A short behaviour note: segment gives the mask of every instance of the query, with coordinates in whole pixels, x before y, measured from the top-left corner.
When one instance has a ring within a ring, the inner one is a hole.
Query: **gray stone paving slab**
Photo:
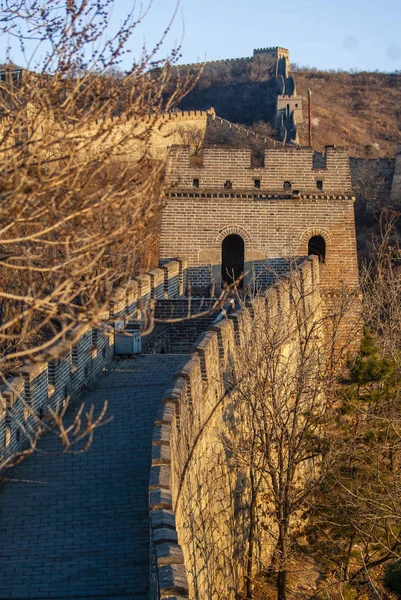
[[[149,538],[148,483],[151,454],[152,429],[157,407],[176,370],[182,367],[189,358],[185,355],[149,355],[129,360],[115,361],[110,370],[101,377],[95,389],[82,398],[87,405],[94,404],[98,412],[106,399],[109,403],[109,413],[114,419],[96,432],[94,443],[85,454],[57,455],[59,445],[53,435],[47,435],[40,441],[39,451],[16,468],[12,476],[14,481],[7,482],[0,492],[0,599],[27,600],[68,600],[72,598],[86,600],[147,600],[149,574]]]

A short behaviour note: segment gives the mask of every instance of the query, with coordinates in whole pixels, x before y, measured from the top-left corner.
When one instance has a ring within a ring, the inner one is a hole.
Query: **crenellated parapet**
[[[239,58],[223,59],[208,61],[192,63],[188,63],[177,65],[177,69],[200,69],[206,66],[218,67],[218,66],[226,64],[235,64],[243,62],[247,62],[252,61],[252,57],[241,57]]]
[[[254,63],[260,68],[264,69],[267,75],[269,69],[267,65],[274,66],[270,71],[270,78],[273,72],[279,91],[277,99],[277,104],[275,120],[275,127],[280,132],[280,136],[284,144],[299,144],[299,139],[297,125],[303,121],[302,104],[302,98],[297,96],[296,86],[294,77],[290,73],[290,58],[288,49],[280,47],[267,47],[254,49],[252,57],[207,61],[203,63],[186,64],[177,66],[178,69],[192,69],[199,70],[203,68],[217,68],[233,64]]]
[[[206,148],[194,162],[189,147],[175,146],[171,148],[167,165],[166,178],[171,194],[183,191],[192,192],[195,199],[202,192],[212,192],[230,194],[248,191],[260,196],[265,195],[292,196],[295,190],[299,194],[337,195],[342,194],[353,195],[348,154],[343,147],[327,147],[318,165],[315,159],[315,153],[312,148],[290,147],[277,146],[265,148],[264,155],[264,166],[252,167],[252,151],[248,148],[229,148],[216,146]]]
[[[177,65],[177,69],[186,68],[200,69],[209,66],[214,67],[223,66],[226,64],[235,64],[243,62],[249,62],[254,60],[254,58],[259,56],[264,55],[273,59],[281,58],[285,58],[289,59],[289,50],[281,47],[268,47],[255,49],[252,56],[235,58],[221,59],[216,60],[192,63],[188,63]]]
[[[0,428],[1,452],[3,459],[17,455],[27,448],[27,440],[22,430],[38,431],[49,416],[49,410],[62,406],[68,399],[75,400],[90,383],[96,379],[113,358],[115,338],[114,322],[137,322],[139,327],[147,320],[147,313],[157,299],[171,299],[183,296],[186,285],[186,260],[178,259],[168,262],[159,268],[138,276],[114,291],[109,306],[102,316],[101,323],[94,325],[86,324],[78,326],[67,334],[65,339],[56,344],[47,354],[45,361],[24,366],[0,388]]]
[[[156,114],[150,114],[145,118],[138,118],[135,114],[125,113],[118,116],[105,118],[83,123],[79,121],[56,122],[51,113],[37,115],[32,111],[27,111],[26,122],[23,123],[23,130],[32,145],[32,151],[45,152],[49,146],[52,150],[52,156],[58,152],[62,154],[68,144],[73,145],[75,153],[117,152],[118,156],[136,160],[142,157],[145,153],[156,160],[165,160],[169,146],[190,142],[195,131],[197,140],[202,141],[205,135],[208,120],[216,117],[214,108],[208,110],[173,111]],[[15,122],[12,116],[4,116],[0,121],[0,143],[6,151],[19,142],[21,134],[21,124]]]
[[[152,448],[152,463],[149,484],[149,500],[151,531],[151,553],[153,564],[153,599],[177,596],[184,598],[207,597],[212,586],[218,597],[233,598],[233,591],[243,584],[246,546],[241,540],[241,519],[237,505],[247,503],[249,490],[245,484],[241,485],[230,466],[223,442],[226,433],[225,422],[235,429],[235,420],[238,416],[231,412],[236,377],[241,375],[244,348],[255,339],[255,323],[264,323],[281,331],[283,348],[298,344],[297,310],[301,310],[306,322],[319,319],[321,303],[319,280],[319,264],[316,256],[300,262],[279,282],[268,290],[265,296],[258,297],[245,307],[238,309],[215,321],[193,347],[189,361],[175,376],[172,387],[166,392],[154,425]],[[260,543],[255,546],[255,564],[266,560],[272,548],[270,535],[261,526],[255,534]]]

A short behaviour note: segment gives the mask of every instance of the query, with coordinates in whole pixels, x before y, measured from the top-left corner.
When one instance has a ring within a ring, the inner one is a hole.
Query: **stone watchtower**
[[[318,254],[322,265],[322,282],[327,288],[358,287],[358,276],[353,204],[354,200],[347,152],[342,148],[326,147],[324,154],[315,153],[312,148],[286,147],[265,149],[264,166],[252,168],[250,149],[213,147],[205,148],[202,158],[191,157],[189,148],[175,145],[170,152],[167,167],[167,180],[169,187],[163,212],[160,257],[162,263],[179,256],[187,257],[189,278],[194,291],[206,294],[214,283],[217,288],[245,271],[245,284],[253,283],[258,288],[265,287],[275,279],[276,275],[287,271],[289,258]]]

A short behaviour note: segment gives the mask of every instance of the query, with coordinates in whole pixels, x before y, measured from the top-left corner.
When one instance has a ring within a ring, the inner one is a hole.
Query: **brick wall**
[[[155,309],[155,319],[159,319],[166,321],[169,319],[179,319],[179,322],[168,324],[167,328],[168,344],[169,352],[173,354],[188,353],[201,334],[205,332],[217,316],[218,310],[212,311],[215,300],[207,298],[179,298],[170,300],[161,300],[157,302]],[[201,315],[196,318],[188,318],[188,316]]]
[[[254,179],[260,180],[260,191],[271,194],[283,193],[284,182],[289,181],[293,189],[312,194],[317,192],[317,181],[322,181],[324,194],[352,194],[352,188],[348,154],[344,148],[326,148],[326,168],[314,168],[314,150],[309,148],[282,147],[265,149],[265,168],[251,168],[251,151],[247,148],[232,148],[214,147],[205,149],[202,164],[198,166],[191,164],[190,151],[187,147],[176,146],[171,149],[168,161],[166,179],[167,183],[177,191],[184,190],[198,192],[194,187],[194,179],[199,179],[199,191],[224,191],[224,184],[229,180],[232,184],[232,192],[255,190]]]
[[[114,353],[114,340],[113,323],[115,319],[143,321],[145,313],[149,310],[151,300],[161,298],[171,299],[183,294],[186,264],[185,260],[177,260],[167,264],[161,269],[154,270],[149,274],[143,274],[126,285],[115,290],[109,309],[104,315],[103,322],[96,327],[87,325],[77,327],[67,335],[65,340],[54,346],[46,361],[39,364],[28,365],[20,369],[16,376],[9,379],[6,384],[0,386],[0,454],[3,459],[18,454],[28,446],[26,437],[23,432],[23,428],[34,432],[41,428],[41,421],[49,416],[49,408],[54,409],[58,406],[62,406],[69,397],[73,400],[77,399],[85,388],[91,383],[112,360]]]
[[[326,168],[313,168],[313,150],[289,148],[266,149],[265,168],[250,168],[250,152],[245,149],[228,149],[214,148],[205,150],[204,167],[191,166],[188,151],[184,148],[175,148],[170,159],[168,177],[172,188],[166,199],[162,219],[160,255],[163,262],[184,254],[188,259],[188,277],[194,287],[206,288],[214,282],[220,284],[222,243],[226,236],[235,232],[244,239],[246,282],[250,282],[257,275],[262,284],[269,283],[277,270],[282,271],[283,260],[296,256],[305,256],[308,251],[308,241],[312,236],[321,235],[326,241],[325,281],[328,287],[337,287],[343,283],[352,286],[358,285],[358,278],[354,218],[353,196],[348,155],[344,149],[328,148],[319,165],[326,164]],[[293,190],[286,193],[283,188],[285,180],[291,182]],[[232,189],[224,189],[224,182],[231,180]],[[323,181],[323,190],[317,192],[317,181]],[[199,188],[193,188],[193,179],[199,179]],[[260,189],[255,189],[254,179],[260,180]]]
[[[297,336],[295,302],[300,299],[305,321],[320,322],[319,261],[315,258],[303,262],[285,282],[281,282],[269,290],[266,296],[254,300],[249,308],[236,311],[208,330],[193,349],[190,360],[176,376],[173,386],[166,393],[154,427],[152,461],[149,489],[151,523],[158,522],[158,528],[151,529],[151,554],[154,566],[154,591],[151,597],[156,599],[174,596],[196,598],[224,598],[232,600],[243,587],[245,558],[247,550],[247,529],[249,525],[249,486],[246,472],[230,466],[230,457],[223,441],[225,436],[234,435],[238,417],[234,408],[233,372],[240,377],[244,362],[242,357],[254,340],[253,322],[277,325],[285,331],[283,339],[288,346],[297,345]],[[271,555],[273,544],[271,532],[258,526],[254,549],[256,565],[266,564]],[[293,303],[288,299],[291,285]],[[159,525],[164,523],[166,528],[161,531]]]
[[[82,127],[79,123],[71,125],[71,123],[56,123],[52,115],[39,116],[28,113],[27,120],[28,132],[31,140],[49,139],[53,139],[55,155],[67,138],[75,144],[77,153],[81,152],[85,153],[109,150],[119,159],[128,158],[136,160],[142,156],[146,150],[152,158],[165,161],[170,145],[186,143],[186,130],[196,130],[200,132],[200,140],[205,136],[208,117],[215,117],[214,109],[206,111],[179,111],[168,113],[163,113],[156,117],[149,117],[149,121],[137,120],[134,116],[127,114],[116,117],[95,121]],[[0,120],[0,136],[7,136],[14,140],[16,134],[15,125],[12,119],[4,118]]]

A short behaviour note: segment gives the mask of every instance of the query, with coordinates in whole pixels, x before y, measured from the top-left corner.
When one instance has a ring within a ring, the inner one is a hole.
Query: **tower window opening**
[[[195,188],[199,188],[199,180],[200,179],[196,178],[194,179],[193,180],[193,187]]]
[[[291,182],[289,181],[284,181],[284,185],[283,186],[284,190],[291,190]]]
[[[222,280],[228,285],[236,285],[238,289],[243,289],[243,278],[240,277],[244,275],[244,263],[245,251],[243,238],[237,234],[230,234],[223,240],[222,247],[222,263],[221,272]]]
[[[319,257],[319,262],[323,264],[325,263],[326,255],[326,243],[324,238],[320,235],[317,235],[310,238],[308,244],[308,256],[314,255]]]
[[[232,189],[232,182],[230,180],[226,180],[225,185],[224,183],[224,188],[227,189]]]
[[[255,179],[254,181],[254,185],[255,189],[261,189],[261,180],[259,179]]]
[[[316,182],[316,186],[318,190],[323,190],[323,180],[317,180]]]

